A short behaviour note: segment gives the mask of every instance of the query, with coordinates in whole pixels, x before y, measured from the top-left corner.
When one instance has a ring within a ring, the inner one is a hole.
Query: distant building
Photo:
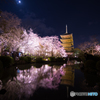
[[[72,55],[73,53],[74,46],[73,35],[72,33],[68,33],[67,28],[67,24],[66,26],[66,33],[62,35],[60,35],[61,39],[59,40],[63,43],[61,45],[63,46],[66,51],[66,52],[68,55]]]

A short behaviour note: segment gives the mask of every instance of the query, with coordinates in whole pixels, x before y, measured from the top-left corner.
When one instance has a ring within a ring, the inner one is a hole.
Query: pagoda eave
[[[73,46],[73,44],[61,44],[64,48],[68,48],[69,46],[69,48]]]
[[[67,42],[70,43],[68,42],[73,42],[73,39],[61,39],[59,40],[63,43]]]

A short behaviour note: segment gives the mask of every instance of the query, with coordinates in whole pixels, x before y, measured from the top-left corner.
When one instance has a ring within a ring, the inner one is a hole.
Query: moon
[[[17,5],[18,4],[21,4],[21,0],[16,0]]]
[[[18,3],[21,3],[21,1],[18,1]]]

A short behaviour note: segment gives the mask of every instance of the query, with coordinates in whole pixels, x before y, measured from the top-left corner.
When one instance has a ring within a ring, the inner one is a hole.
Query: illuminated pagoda
[[[61,44],[64,48],[65,49],[67,54],[70,55],[74,54],[73,53],[74,44],[73,41],[73,34],[72,33],[68,33],[67,28],[67,24],[66,27],[66,33],[62,35],[60,35],[61,39],[60,40],[62,43]]]

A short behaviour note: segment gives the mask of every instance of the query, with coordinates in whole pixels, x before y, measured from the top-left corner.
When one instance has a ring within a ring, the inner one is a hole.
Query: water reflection
[[[13,77],[10,78],[4,86],[3,83],[0,79],[0,89],[5,89],[6,91],[7,92],[3,95],[0,95],[0,100],[22,100],[23,98],[23,100],[27,99],[26,100],[31,96],[32,96],[36,89],[38,89],[40,87],[52,89],[57,89],[57,88],[59,84],[61,79],[61,75],[64,75],[65,73],[65,71],[63,69],[65,65],[63,65],[59,68],[55,68],[54,66],[42,65],[42,67],[40,68],[36,68],[33,66],[32,65],[30,69],[23,70],[17,69],[16,73],[17,75]]]
[[[64,76],[62,76],[61,81],[60,85],[61,83],[61,85],[65,85],[67,90],[67,99],[69,96],[69,88],[70,86],[74,87],[74,79],[75,75],[74,77],[75,73],[75,70],[72,66],[68,65],[68,66],[64,68],[65,73],[66,72]]]

